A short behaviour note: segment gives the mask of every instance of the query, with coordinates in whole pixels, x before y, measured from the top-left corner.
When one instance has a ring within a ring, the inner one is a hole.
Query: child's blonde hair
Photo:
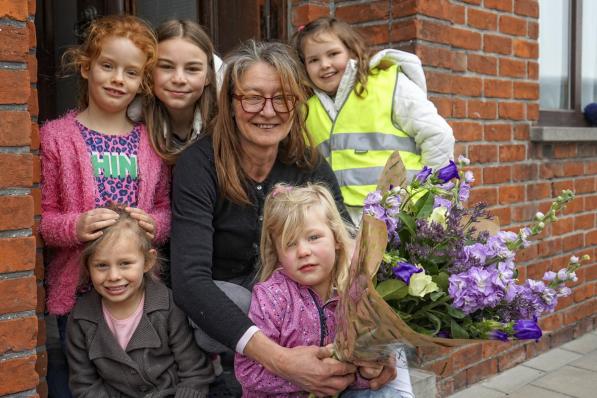
[[[348,24],[333,17],[321,17],[310,22],[303,27],[299,28],[292,38],[292,42],[297,51],[302,62],[305,63],[304,49],[305,41],[308,37],[317,42],[319,34],[326,33],[334,35],[338,38],[351,53],[351,57],[356,58],[357,64],[357,82],[360,84],[355,84],[354,90],[356,95],[362,98],[366,90],[367,79],[369,71],[369,59],[370,57],[367,45],[361,35]]]
[[[283,184],[277,184],[266,199],[264,207],[263,222],[260,245],[261,265],[259,276],[260,281],[267,280],[278,266],[278,257],[276,247],[276,241],[283,247],[296,239],[302,230],[308,227],[312,214],[310,210],[315,206],[321,206],[324,212],[327,224],[333,233],[335,241],[339,247],[336,251],[336,262],[333,272],[332,283],[337,289],[342,290],[347,279],[351,255],[351,238],[349,232],[350,227],[343,220],[329,191],[325,186],[318,184],[310,184],[300,187],[295,187]]]
[[[151,240],[145,231],[140,227],[139,222],[131,217],[129,213],[124,210],[124,206],[112,204],[106,208],[116,212],[119,216],[116,223],[102,230],[102,235],[96,239],[87,243],[84,248],[81,254],[81,260],[82,270],[80,280],[80,285],[87,285],[90,279],[89,272],[89,261],[103,245],[109,244],[120,237],[123,231],[128,231],[133,232],[136,237],[139,250],[144,254],[146,262],[153,262],[151,268],[145,272],[155,280],[159,280],[160,267],[158,264],[157,256],[150,253],[153,248]]]
[[[91,64],[101,53],[103,42],[110,37],[126,38],[132,41],[147,57],[142,74],[141,90],[143,94],[151,95],[151,72],[157,60],[157,41],[152,29],[147,23],[137,17],[129,15],[110,15],[93,21],[87,30],[84,42],[80,45],[67,49],[61,58],[64,69],[78,72],[81,80],[80,70],[90,70]],[[81,110],[89,106],[87,81],[80,81],[78,103]]]
[[[214,48],[211,40],[199,24],[189,20],[169,20],[160,24],[156,30],[158,43],[175,38],[181,38],[200,48],[207,56],[207,72],[206,81],[208,85],[204,87],[203,93],[196,103],[196,107],[199,111],[202,119],[202,131],[206,131],[215,115],[217,108],[217,90],[216,73],[214,67]],[[172,129],[170,125],[170,119],[163,103],[155,95],[151,95],[146,98],[146,103],[144,107],[145,119],[148,131],[151,132],[150,137],[152,145],[157,153],[170,164],[174,164],[181,152],[193,143],[189,138],[184,145],[180,146],[173,145]],[[164,131],[165,124],[169,127]]]

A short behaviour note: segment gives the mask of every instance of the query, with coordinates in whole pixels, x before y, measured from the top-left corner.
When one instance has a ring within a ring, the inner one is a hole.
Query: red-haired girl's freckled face
[[[87,80],[89,96],[89,106],[107,113],[121,112],[125,110],[139,91],[143,78],[143,72],[148,56],[129,39],[122,37],[107,37],[101,44],[101,51],[98,57],[92,61],[88,70],[82,69],[80,74]]]
[[[306,38],[303,46],[303,50],[306,68],[308,76],[316,87],[330,95],[334,96],[336,94],[350,57],[350,52],[348,49],[338,37],[330,33],[321,33],[307,38]]]

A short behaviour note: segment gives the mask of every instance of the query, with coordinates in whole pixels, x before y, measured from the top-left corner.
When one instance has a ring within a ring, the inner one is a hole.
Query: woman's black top
[[[212,280],[224,280],[243,285],[250,289],[254,282],[258,263],[264,201],[267,194],[277,182],[300,185],[310,182],[321,182],[329,187],[344,219],[349,220],[335,175],[323,157],[313,170],[307,170],[276,161],[268,177],[262,183],[249,183],[248,192],[252,205],[239,205],[223,197],[218,189],[212,142],[207,136],[189,147],[177,161],[173,177],[171,251],[171,267],[172,287],[176,303],[185,311],[196,324],[214,338],[234,350],[238,341],[252,324],[251,320],[214,284]]]

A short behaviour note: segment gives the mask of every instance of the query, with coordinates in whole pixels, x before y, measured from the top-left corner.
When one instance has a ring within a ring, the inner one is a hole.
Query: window
[[[593,0],[540,0],[539,38],[540,54],[539,58],[540,74],[540,116],[539,125],[550,126],[586,126],[582,112],[586,104],[597,101],[597,25],[595,21],[597,17],[597,3]]]

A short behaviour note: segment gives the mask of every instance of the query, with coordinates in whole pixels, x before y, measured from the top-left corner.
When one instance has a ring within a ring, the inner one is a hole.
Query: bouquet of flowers
[[[528,279],[520,284],[514,259],[517,250],[528,246],[530,238],[540,233],[575,196],[571,191],[562,191],[545,214],[538,212],[530,225],[515,232],[501,231],[483,203],[465,207],[474,177],[470,171],[463,171],[454,163],[435,171],[426,167],[406,185],[400,157],[396,153],[389,161],[376,191],[369,194],[365,202],[363,220],[347,287],[342,294],[339,310],[339,325],[335,344],[338,357],[345,360],[383,360],[393,343],[400,341],[416,345],[436,344],[450,346],[468,343],[473,339],[540,339],[542,332],[537,323],[538,317],[554,310],[559,297],[570,295],[571,291],[564,283],[577,280],[575,271],[588,256],[570,258],[568,266],[556,272],[547,271],[541,280]],[[460,166],[468,165],[468,160],[460,156]]]

